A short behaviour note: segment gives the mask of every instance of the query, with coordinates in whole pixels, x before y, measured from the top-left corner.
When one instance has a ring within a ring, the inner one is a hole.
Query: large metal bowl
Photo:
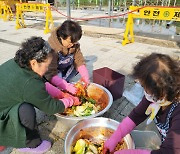
[[[111,93],[104,87],[98,84],[92,83],[90,84],[93,85],[94,85],[103,90],[104,90],[105,94],[107,95],[108,101],[107,105],[104,109],[97,113],[89,116],[76,117],[68,116],[60,114],[56,113],[58,114],[55,114],[55,115],[60,122],[64,123],[70,128],[76,124],[78,122],[82,120],[91,118],[99,116],[104,114],[111,106],[113,102],[113,98]]]
[[[100,117],[95,117],[97,118],[93,118],[85,120],[79,122],[69,130],[65,139],[65,154],[71,154],[71,149],[74,145],[78,139],[83,138],[89,139],[92,138],[96,141],[104,141],[109,138],[111,134],[107,133],[110,132],[107,130],[112,130],[112,131],[116,130],[119,124],[120,123],[116,121],[111,119]],[[135,145],[130,135],[129,134],[124,137],[124,140],[127,145],[127,148],[130,149],[134,149],[135,147]]]

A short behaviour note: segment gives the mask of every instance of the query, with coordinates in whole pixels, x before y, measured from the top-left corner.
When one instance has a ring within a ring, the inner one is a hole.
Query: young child
[[[43,76],[48,69],[49,64],[51,63],[52,57],[52,50],[47,42],[40,37],[33,37],[23,42],[20,49],[16,53],[15,57],[0,65],[0,117],[0,145],[6,146],[17,147],[20,152],[33,153],[43,153],[49,150],[51,146],[50,141],[42,140],[39,133],[36,120],[36,116],[35,107],[49,114],[61,113],[64,112],[64,109],[73,105],[73,98],[68,97],[61,99],[54,99],[46,92],[46,88],[44,82]]]
[[[116,131],[112,135],[105,143],[104,148],[104,153],[107,153],[107,151],[113,152],[117,143],[126,135],[132,131],[135,127],[148,118],[147,123],[148,124],[154,120],[157,127],[162,137],[162,143],[159,150],[154,150],[139,149],[131,150],[121,150],[113,153],[116,154],[179,154],[180,152],[180,103],[180,65],[179,61],[172,60],[168,55],[153,53],[152,54],[142,59],[134,68],[133,76],[135,77],[144,88],[145,97],[143,99],[137,107],[133,109],[131,113],[125,118],[123,120],[119,125]]]
[[[48,40],[49,43],[52,49],[54,50],[53,55],[53,59],[49,67],[49,69],[46,73],[45,76],[51,84],[59,88],[59,89],[68,91],[72,94],[75,94],[77,91],[73,84],[67,83],[79,72],[81,76],[81,79],[84,83],[89,84],[89,76],[87,68],[86,69],[84,58],[80,49],[80,45],[78,42],[80,39],[82,35],[82,30],[80,25],[76,22],[70,20],[66,20],[66,21],[62,23],[62,25],[57,28],[56,29],[56,30],[52,32]]]

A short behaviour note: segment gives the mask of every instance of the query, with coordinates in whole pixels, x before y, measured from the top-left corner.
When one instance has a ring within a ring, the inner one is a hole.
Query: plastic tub
[[[93,70],[93,82],[99,84],[108,89],[111,93],[113,97],[113,101],[114,100],[121,98],[123,93],[124,86],[125,76],[107,67],[104,67],[99,69]]]

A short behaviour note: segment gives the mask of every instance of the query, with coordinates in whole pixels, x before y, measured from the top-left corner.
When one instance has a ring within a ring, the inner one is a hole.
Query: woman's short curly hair
[[[34,36],[22,43],[20,48],[16,53],[14,59],[17,64],[21,67],[24,68],[31,69],[30,62],[30,61],[34,59],[37,60],[38,63],[44,62],[47,58],[52,49],[50,47],[48,43],[40,37],[36,37]]]
[[[175,101],[180,101],[180,62],[171,58],[170,56],[162,54],[157,53],[153,53],[148,56],[144,58],[134,67],[133,74],[132,74],[135,79],[139,80],[142,85],[144,89],[151,93],[156,99],[160,100],[165,97],[166,99],[167,100],[172,102]]]

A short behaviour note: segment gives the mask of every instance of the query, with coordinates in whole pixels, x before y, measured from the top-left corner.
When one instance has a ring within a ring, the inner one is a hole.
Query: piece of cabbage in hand
[[[80,106],[76,106],[76,109],[74,111],[74,115],[79,117],[80,116],[88,116],[94,114],[95,114],[95,109],[96,107],[92,104],[88,102],[85,103]]]
[[[87,146],[85,141],[86,140],[80,139],[76,142],[75,148],[74,146],[73,152],[75,152],[75,154],[84,154],[85,152],[86,146]]]

